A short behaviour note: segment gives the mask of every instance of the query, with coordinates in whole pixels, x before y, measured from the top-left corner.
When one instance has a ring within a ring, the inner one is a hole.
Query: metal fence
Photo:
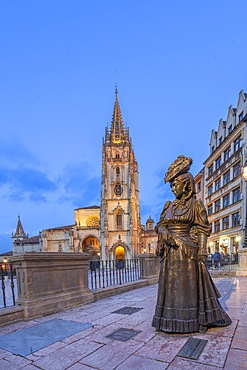
[[[90,266],[88,276],[88,285],[90,289],[94,290],[122,284],[142,279],[143,275],[143,260],[139,259],[127,259],[125,260],[114,261],[110,261],[94,260],[90,261]]]
[[[4,308],[15,305],[16,289],[16,282],[15,273],[11,264],[9,263],[3,263],[1,264],[0,273],[1,284],[0,295],[0,308]]]

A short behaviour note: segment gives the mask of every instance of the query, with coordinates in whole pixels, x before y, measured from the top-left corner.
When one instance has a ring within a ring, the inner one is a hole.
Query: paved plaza
[[[214,370],[222,369],[229,370],[247,370],[247,277],[219,277],[214,280],[221,293],[221,303],[232,319],[232,324],[227,327],[209,329],[207,333],[203,335],[198,333],[177,335],[157,332],[150,326],[156,302],[157,284],[134,290],[66,311],[44,317],[12,324],[0,327],[0,370],[18,369],[33,370],[37,369],[56,370],[66,369],[75,370],[109,369],[158,370],[164,369],[175,370]],[[202,338],[205,346],[196,360],[190,352],[185,358],[182,350],[189,340],[195,341]]]

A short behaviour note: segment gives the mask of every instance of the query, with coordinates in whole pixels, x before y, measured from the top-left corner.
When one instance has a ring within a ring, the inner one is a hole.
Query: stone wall
[[[114,295],[157,282],[159,270],[159,258],[152,254],[145,254],[138,257],[142,259],[143,264],[142,279],[138,281],[127,283],[93,291],[88,288],[88,273],[90,256],[80,253],[56,253],[49,252],[35,253],[18,254],[10,259],[16,270],[17,278],[18,297],[16,300],[16,306],[6,308],[0,310],[0,325],[10,323],[16,321],[25,320],[54,313],[92,302],[96,300]]]

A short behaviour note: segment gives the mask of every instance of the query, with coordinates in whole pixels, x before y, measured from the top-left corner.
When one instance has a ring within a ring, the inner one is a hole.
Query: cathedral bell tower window
[[[121,211],[118,211],[117,215],[116,213],[116,223],[117,229],[122,229],[123,227],[123,216]]]

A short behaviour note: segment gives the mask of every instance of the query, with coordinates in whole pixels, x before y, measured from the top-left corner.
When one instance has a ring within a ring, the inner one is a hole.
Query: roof
[[[80,207],[74,210],[85,209],[100,209],[100,206],[96,206],[95,204],[95,206],[81,207]]]
[[[59,230],[70,229],[74,227],[76,225],[74,224],[70,225],[68,225],[56,227],[44,229],[47,230]]]

